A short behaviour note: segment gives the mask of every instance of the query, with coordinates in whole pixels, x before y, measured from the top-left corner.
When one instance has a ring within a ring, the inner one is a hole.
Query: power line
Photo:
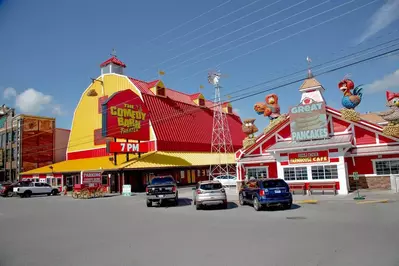
[[[347,12],[343,13],[339,15],[307,28],[294,33],[278,40],[252,50],[248,51],[247,53],[241,54],[228,60],[222,62],[217,65],[219,67],[222,65],[233,61],[244,56],[248,55],[265,48],[277,43],[285,40],[295,36],[301,33],[305,32],[322,25],[347,15],[371,4],[378,1],[379,0],[374,0],[366,4],[362,5]],[[194,73],[194,74],[181,79],[179,81],[184,80],[197,75],[204,72],[208,70],[209,69],[205,69]],[[300,22],[297,22],[293,24],[297,24]],[[294,25],[292,24],[288,26],[287,27]],[[210,57],[205,58],[208,59],[212,57]],[[354,0],[350,1],[353,2]]]
[[[207,45],[212,43],[223,38],[241,30],[253,25],[259,22],[281,13],[299,5],[309,0],[303,0],[300,2],[278,11],[266,17],[259,19],[256,21],[246,25],[219,37],[208,41],[185,52],[179,54],[175,56],[169,58],[153,66],[155,67],[163,64],[187,54]],[[219,27],[207,32],[206,34],[200,35],[200,37],[207,35],[221,28],[231,24],[238,20],[234,20],[230,22],[220,27]],[[267,8],[281,1],[282,0],[278,0],[278,1],[272,3],[262,8]],[[252,12],[244,16],[245,18],[255,12]],[[196,38],[192,39],[193,40],[198,39],[198,35]],[[258,12],[259,10],[255,11]],[[239,18],[242,19],[243,17]],[[356,0],[351,0],[354,1]]]
[[[207,42],[206,43],[199,46],[193,48],[185,52],[181,53],[176,56],[169,58],[157,64],[152,66],[153,67],[157,67],[176,58],[182,57],[181,56],[189,53],[215,41],[216,40],[212,40]],[[217,30],[222,27],[224,27],[243,18],[248,16],[253,13],[257,12],[265,8],[267,8],[283,0],[277,0],[277,1],[262,8],[248,14],[233,21],[221,26],[209,31],[206,32],[208,33],[201,35],[199,35],[201,37],[208,34],[213,32]],[[226,34],[221,37],[217,38],[219,39],[228,35],[230,34]],[[144,72],[150,70],[150,68],[148,68],[144,70]],[[303,0],[303,1],[299,3],[299,4],[304,2],[309,0]],[[198,36],[194,38],[192,39],[198,39]],[[256,0],[255,2],[251,2],[253,3],[257,2]],[[297,3],[295,6],[298,5]],[[263,20],[265,19],[260,19]]]
[[[178,25],[173,28],[168,30],[154,38],[148,41],[149,43],[153,42],[166,35],[182,27],[199,18],[204,16],[204,15],[208,14],[213,11],[231,2],[233,0],[228,0],[214,7],[199,15],[185,22]]]
[[[327,0],[311,7],[300,12],[296,12],[295,14],[278,21],[261,28],[242,36],[238,38],[222,44],[222,45],[215,47],[202,53],[198,54],[192,58],[183,61],[169,67],[169,69],[172,69],[183,64],[184,63],[192,60],[196,58],[199,58],[205,54],[207,54],[215,50],[217,50],[230,44],[238,41],[265,29],[292,18],[325,4],[331,0]],[[234,33],[248,26],[244,26],[227,34],[212,40],[212,41],[205,43],[207,44],[213,42],[222,38],[226,36]],[[280,12],[282,12],[296,6],[296,5],[293,5],[286,9],[281,10]],[[278,12],[273,14],[271,15],[274,15],[280,13]],[[297,4],[297,5],[303,3],[301,2]],[[269,18],[271,16],[269,16],[265,18]],[[203,46],[201,46],[196,47],[199,48]]]
[[[330,73],[355,65],[380,58],[392,53],[398,52],[399,48],[396,48],[370,57],[351,63],[328,70],[325,71],[314,75],[315,77],[323,75]],[[261,91],[255,92],[249,95],[242,96],[238,98],[231,101],[229,102],[233,102],[245,99],[256,95],[270,91],[279,89],[300,82],[302,82],[308,78],[301,78],[293,81],[288,82],[265,90],[263,88]],[[60,148],[59,149],[63,149],[81,145],[83,144],[92,142],[92,140],[86,142],[84,142],[74,145],[67,145],[66,147]],[[185,115],[188,113],[192,113],[201,111],[196,108],[190,112],[187,112],[179,113],[178,116]],[[153,123],[167,120],[164,118],[154,121],[151,122]],[[38,151],[37,153],[47,152],[45,151],[59,150],[57,149],[51,149],[43,151]],[[31,151],[38,149],[36,148]]]
[[[190,31],[183,35],[176,38],[174,38],[174,40],[169,41],[168,44],[178,40],[190,34],[194,33],[203,28],[214,23],[239,11],[243,9],[260,1],[262,0],[256,0],[239,8],[233,11],[218,18],[201,26]],[[283,0],[279,0],[278,2],[282,1]],[[170,49],[168,52],[171,51]]]

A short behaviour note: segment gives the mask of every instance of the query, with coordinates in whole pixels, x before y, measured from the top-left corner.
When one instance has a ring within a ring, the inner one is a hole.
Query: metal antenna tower
[[[219,154],[219,159],[218,163],[214,165],[210,165],[209,179],[222,175],[233,175],[236,169],[234,165],[229,164],[229,155],[233,154],[234,152],[230,131],[226,114],[222,109],[222,104],[220,96],[220,89],[222,88],[219,83],[221,76],[220,72],[212,72],[208,74],[208,82],[214,86],[215,90],[215,95],[213,113],[213,129],[212,134],[211,153],[215,153]]]

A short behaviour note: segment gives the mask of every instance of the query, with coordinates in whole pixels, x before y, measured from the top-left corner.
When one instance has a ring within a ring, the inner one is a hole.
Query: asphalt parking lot
[[[354,266],[399,265],[398,241],[399,237],[399,202],[368,204],[360,205],[344,201],[322,202],[315,204],[295,204],[291,210],[273,210],[257,212],[250,206],[236,206],[231,195],[228,210],[211,209],[198,211],[191,205],[190,190],[180,194],[179,207],[167,207],[169,206],[146,208],[144,195],[128,197],[119,196],[85,200],[77,200],[65,196],[21,198],[0,198],[0,265],[12,266],[17,265],[43,266],[52,265],[106,265],[163,266],[230,265],[277,265],[281,266],[296,265],[302,266],[319,265],[349,265]]]

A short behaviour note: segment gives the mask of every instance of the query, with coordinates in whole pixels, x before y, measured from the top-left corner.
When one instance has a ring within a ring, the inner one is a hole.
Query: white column
[[[340,185],[340,189],[338,190],[338,194],[341,195],[347,195],[349,192],[349,184],[344,157],[345,156],[341,155],[339,157],[339,161],[337,166],[338,174],[338,180]]]

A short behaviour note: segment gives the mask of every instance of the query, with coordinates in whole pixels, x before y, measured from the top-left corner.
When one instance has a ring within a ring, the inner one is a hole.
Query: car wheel
[[[6,195],[8,197],[13,197],[14,194],[13,191],[8,191]]]
[[[57,189],[53,189],[51,193],[51,195],[55,196],[56,195],[59,193]]]
[[[292,202],[289,203],[282,206],[284,206],[284,209],[291,209],[292,206]]]
[[[178,203],[179,201],[177,197],[174,199],[173,205],[174,203],[174,206],[178,206]]]
[[[241,192],[239,195],[239,203],[241,206],[245,205],[244,197],[243,196]]]
[[[27,198],[31,197],[32,193],[32,192],[28,190],[29,191],[25,191],[24,193],[26,198],[27,196]]]
[[[228,203],[226,202],[222,204],[222,209],[227,209],[228,207]]]
[[[253,206],[256,211],[259,211],[261,208],[261,206],[257,197],[256,196],[253,200]]]
[[[24,198],[25,196],[25,194],[18,194],[20,198]]]
[[[200,210],[201,209],[201,205],[200,204],[196,204],[196,210]]]
[[[152,207],[152,202],[149,200],[147,200],[146,203],[147,207]]]

